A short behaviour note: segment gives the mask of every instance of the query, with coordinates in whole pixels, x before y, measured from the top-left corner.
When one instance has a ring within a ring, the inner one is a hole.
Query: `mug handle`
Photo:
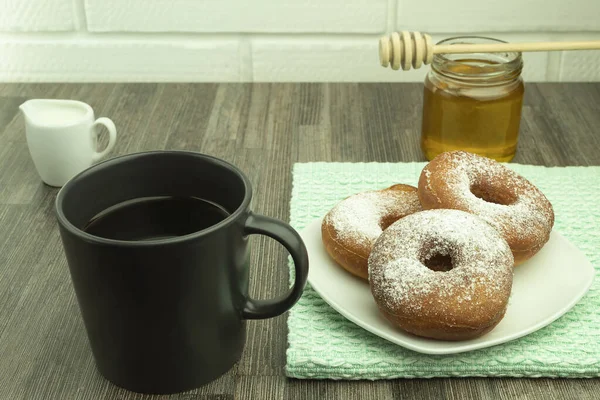
[[[101,117],[94,122],[92,126],[93,134],[97,135],[96,128],[99,125],[103,125],[107,128],[109,135],[109,142],[105,149],[101,152],[95,151],[92,157],[92,161],[94,162],[98,161],[106,156],[113,148],[115,144],[116,140],[116,129],[115,125],[111,119],[105,117]]]
[[[242,312],[243,319],[263,319],[277,316],[289,310],[297,301],[300,297],[306,284],[308,273],[309,263],[307,250],[299,234],[289,225],[279,220],[260,215],[250,214],[246,220],[244,230],[247,235],[252,234],[260,234],[265,235],[274,239],[283,245],[291,255],[294,262],[295,272],[295,280],[293,286],[287,294],[277,299],[259,300],[248,298]]]

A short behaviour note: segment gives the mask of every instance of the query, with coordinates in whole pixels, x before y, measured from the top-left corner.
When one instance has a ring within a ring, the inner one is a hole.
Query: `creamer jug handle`
[[[102,125],[106,127],[108,131],[109,136],[109,140],[108,144],[105,149],[100,152],[96,151],[95,152],[92,158],[93,162],[97,162],[103,158],[113,149],[116,142],[116,138],[117,134],[115,125],[111,119],[105,117],[101,117],[96,120],[92,126],[92,135],[98,135],[98,131],[97,129],[98,125]]]

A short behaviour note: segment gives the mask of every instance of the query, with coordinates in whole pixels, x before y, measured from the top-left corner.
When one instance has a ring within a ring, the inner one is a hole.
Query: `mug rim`
[[[150,247],[161,245],[181,244],[210,234],[234,222],[249,206],[252,195],[252,188],[249,180],[241,170],[232,164],[217,157],[193,151],[177,150],[155,150],[132,153],[111,158],[93,165],[76,175],[60,188],[55,200],[55,209],[57,220],[62,227],[77,237],[92,243],[128,247]],[[221,221],[203,230],[172,238],[138,241],[131,241],[106,238],[90,234],[75,226],[65,215],[63,207],[65,197],[70,189],[90,174],[107,167],[120,164],[134,159],[167,154],[193,157],[210,161],[238,175],[244,185],[244,197],[241,203],[231,214]]]

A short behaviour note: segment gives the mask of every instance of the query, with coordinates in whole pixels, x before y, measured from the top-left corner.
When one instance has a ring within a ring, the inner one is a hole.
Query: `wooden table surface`
[[[125,391],[107,382],[96,371],[72,287],[52,206],[58,190],[42,184],[29,157],[19,105],[29,98],[70,98],[88,102],[99,116],[111,117],[119,130],[115,155],[158,149],[184,149],[208,153],[234,163],[248,174],[255,188],[254,211],[288,221],[291,186],[291,168],[294,162],[319,161],[372,161],[391,162],[424,160],[419,148],[422,84],[141,84],[0,84],[0,399],[139,399],[162,398],[187,399],[385,399],[497,399],[520,398],[598,399],[600,384],[597,379],[411,379],[370,382],[292,380],[284,376],[286,341],[286,316],[248,323],[246,348],[241,361],[222,378],[197,390],[173,396],[146,396]],[[515,162],[551,166],[576,165],[600,165],[600,84],[527,84],[521,129],[521,137]],[[272,241],[253,238],[251,293],[262,299],[286,292],[286,253]]]

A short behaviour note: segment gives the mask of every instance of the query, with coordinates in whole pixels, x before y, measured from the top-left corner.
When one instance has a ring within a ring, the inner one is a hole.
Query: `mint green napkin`
[[[550,325],[525,337],[497,346],[460,354],[437,356],[417,353],[382,339],[347,320],[335,311],[308,286],[299,302],[288,314],[288,343],[286,371],[288,377],[318,379],[378,379],[481,376],[542,377],[600,377],[600,280],[597,275],[592,288],[572,310]],[[384,188],[395,183],[417,184],[419,174],[425,163],[399,163],[395,164],[367,163],[306,163],[294,165],[290,223],[299,231],[314,219],[321,217],[339,201],[349,195],[366,190]],[[578,167],[550,168],[535,166],[510,164],[508,165],[537,185],[553,204],[556,216],[555,229],[564,235],[585,254],[597,270],[600,266],[600,167]]]

